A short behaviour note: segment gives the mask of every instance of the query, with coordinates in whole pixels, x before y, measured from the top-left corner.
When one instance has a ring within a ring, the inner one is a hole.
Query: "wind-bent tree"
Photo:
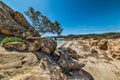
[[[32,23],[32,26],[38,31],[40,35],[42,35],[46,33],[51,33],[60,35],[63,29],[62,29],[60,25],[56,20],[54,23],[50,21],[47,17],[41,14],[41,12],[37,11],[36,11],[31,7],[28,9],[29,10],[24,13],[30,18],[30,19]]]
[[[55,34],[56,32],[59,37],[60,35],[63,30],[60,25],[56,20],[54,23],[54,29],[52,30],[55,30]]]
[[[41,17],[41,12],[37,11],[35,11],[31,6],[28,11],[25,12],[25,13],[30,19],[32,23],[32,25],[34,28],[38,28],[39,20],[40,15]]]

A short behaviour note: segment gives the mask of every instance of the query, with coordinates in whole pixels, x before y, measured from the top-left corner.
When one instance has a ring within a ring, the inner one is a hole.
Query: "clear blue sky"
[[[120,0],[1,0],[4,2],[9,5],[9,6],[15,10],[22,12],[22,13],[27,10],[30,6],[40,11],[50,19],[53,21],[56,20],[61,24],[64,30],[62,34],[62,35],[73,34],[77,34],[94,33],[111,32],[120,32]]]

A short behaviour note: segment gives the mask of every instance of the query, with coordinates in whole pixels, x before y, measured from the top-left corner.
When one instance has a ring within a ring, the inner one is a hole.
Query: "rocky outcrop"
[[[44,46],[50,50],[50,53],[53,53],[55,50],[57,46],[57,44],[55,40],[47,38],[43,38]]]
[[[56,48],[57,45],[55,41],[51,39],[45,38],[43,38],[39,37],[39,35],[35,29],[30,25],[22,14],[17,11],[15,11],[9,7],[1,1],[0,2],[0,34],[7,36],[15,36],[23,38],[28,40],[27,46],[27,50],[33,52],[39,51],[41,49],[42,52],[49,54],[54,52]],[[26,50],[24,46],[24,49],[23,49],[23,45],[22,44],[22,49],[20,48],[21,44],[15,43],[8,43],[4,46],[8,48],[12,48],[13,48],[17,50],[25,50]],[[18,45],[17,47],[15,46]],[[18,47],[19,45],[19,49]],[[9,44],[9,47],[8,46]]]
[[[119,59],[120,61],[120,40],[118,39],[113,40],[107,39],[98,40],[86,39],[65,42],[65,43],[57,48],[56,49],[57,45],[55,40],[47,38],[43,38],[39,37],[39,35],[26,20],[22,14],[18,12],[13,10],[6,5],[2,2],[0,0],[0,39],[1,41],[3,37],[8,36],[16,36],[21,37],[27,40],[27,43],[19,42],[11,42],[3,44],[4,47],[8,49],[15,49],[15,51],[7,50],[2,47],[0,47],[0,80],[120,80],[120,67],[119,69],[120,64]],[[24,51],[22,52],[17,52],[19,51]]]
[[[58,61],[59,64],[62,67],[68,70],[78,70],[81,69],[82,67],[84,67],[84,64],[81,64],[77,60],[75,60],[76,59],[75,56],[77,56],[76,54],[73,53],[71,54],[71,52],[68,51],[72,51],[72,49],[62,48],[59,49],[59,52],[61,56],[60,57],[59,61]],[[76,52],[75,52],[76,53]],[[74,54],[74,55],[73,54]],[[74,55],[75,55],[75,56]],[[74,58],[74,59],[73,59]]]
[[[120,78],[120,61],[119,63],[120,57],[120,39],[110,39],[94,40],[89,39],[81,40],[80,39],[78,40],[76,42],[76,40],[64,42],[61,46],[62,47],[69,48],[77,52],[74,54],[76,54],[78,58],[77,57],[77,62],[80,63],[82,63],[86,65],[82,68],[86,71],[93,76],[94,80],[119,80]],[[91,46],[89,47],[90,49],[85,50],[84,48],[84,44]],[[64,54],[65,54],[68,52],[66,51]],[[67,61],[66,63],[68,63]],[[87,80],[89,80],[88,78]],[[65,55],[64,56],[65,58]]]
[[[32,27],[27,21],[22,14],[18,12],[13,10],[1,1],[0,2],[0,33],[5,35],[9,35],[7,36],[12,35],[22,37],[26,36],[26,34],[25,36],[26,32],[33,36],[39,36],[37,32],[36,34],[36,32]]]
[[[96,40],[92,42],[94,43],[96,41],[97,42],[95,46],[94,44],[94,46],[99,47],[99,49],[104,50],[108,52],[109,52],[110,56],[111,56],[116,59],[119,60],[120,60],[120,53],[119,55],[120,51],[120,42],[119,38],[117,39],[103,39],[99,41]],[[92,45],[92,46],[93,46],[93,45]]]
[[[110,51],[110,53],[112,56],[114,58],[118,60],[120,60],[120,39],[115,39],[113,40],[108,40],[108,44],[107,44]]]
[[[33,52],[38,51],[45,52],[43,53],[49,54],[54,53],[55,50],[57,46],[57,44],[55,40],[49,38],[35,37],[30,37],[26,39],[32,41],[29,43],[29,47],[28,50]]]
[[[63,54],[60,52],[61,55],[59,59],[59,57],[53,57],[52,55],[48,55],[41,52],[34,52],[34,54],[29,52],[19,52],[13,51],[9,52],[4,49],[5,48],[0,47],[0,51],[3,53],[0,53],[0,79],[3,80],[35,80],[59,80],[80,79],[84,79],[93,80],[92,76],[86,76],[90,74],[86,73],[85,72],[82,68],[84,65],[80,63],[70,60],[67,58],[65,57],[73,58],[69,56],[70,54],[71,53]],[[68,60],[68,63],[64,63],[62,66],[61,60],[64,61]],[[61,49],[61,51],[63,50],[65,49]],[[64,50],[67,51],[69,50]],[[68,66],[65,66],[66,65]]]
[[[46,48],[48,47],[43,46],[40,51],[44,53],[48,54],[52,53],[50,51],[50,49]]]
[[[47,38],[37,37],[32,37],[26,40],[21,41],[23,42],[17,42],[14,40],[16,42],[12,42],[12,39],[9,43],[9,41],[5,43],[1,43],[3,44],[1,45],[7,49],[15,50],[19,51],[23,51],[36,52],[42,52],[46,54],[53,54],[57,46],[57,44],[55,40]],[[5,41],[9,40],[9,38],[7,39],[5,39]],[[12,38],[15,39],[15,37]]]
[[[14,49],[18,51],[25,51],[27,48],[27,44],[26,44],[22,42],[9,42],[11,43],[7,43],[3,45],[5,48],[10,49]]]
[[[28,51],[35,52],[35,51],[39,51],[40,49],[43,45],[43,43],[42,43],[38,40],[34,40],[33,42],[29,42],[28,45]]]
[[[56,50],[57,45],[56,41],[52,39],[39,37],[39,34],[32,27],[27,21],[22,14],[18,12],[13,10],[6,5],[1,1],[0,2],[0,34],[2,34],[2,36],[15,36],[20,37],[26,39],[26,42],[22,41],[24,42],[7,42],[3,44],[2,43],[2,47],[0,47],[0,80],[66,80],[73,79],[71,80],[78,79],[94,79],[91,77],[89,77],[84,74],[84,70],[82,70],[82,66],[83,68],[84,64],[78,62],[78,60],[77,53],[73,50],[69,48],[60,48]],[[59,54],[54,54],[56,52]],[[5,49],[3,48],[4,46],[5,48]]]

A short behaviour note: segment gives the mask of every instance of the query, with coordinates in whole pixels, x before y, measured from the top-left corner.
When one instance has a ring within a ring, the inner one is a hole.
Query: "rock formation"
[[[11,42],[3,43],[1,48],[1,44],[0,46],[0,80],[65,80],[72,79],[72,80],[76,79],[80,79],[93,80],[93,77],[87,73],[81,68],[86,65],[83,64],[78,62],[77,52],[69,48],[63,48],[63,47],[56,49],[57,45],[56,41],[52,39],[47,38],[43,38],[39,36],[39,35],[35,30],[27,21],[22,14],[18,12],[13,10],[1,1],[0,2],[0,42],[4,37],[8,36],[19,37],[26,40],[26,42]]]
[[[13,10],[1,1],[0,2],[0,41],[7,36],[20,37],[26,40],[27,41],[26,43],[22,42],[10,42],[0,45],[0,80],[120,80],[120,39],[104,39],[100,40],[88,39],[81,39],[73,41],[65,41],[61,46],[57,47],[57,44],[55,40],[48,38],[44,38],[39,36],[39,35],[35,30],[27,21],[22,14],[18,12]]]
[[[33,36],[40,36],[38,34],[33,28],[27,21],[22,14],[18,12],[13,10],[1,1],[0,2],[0,33],[6,35],[10,36],[11,35],[22,37],[26,37],[27,35],[26,34],[28,33]]]
[[[82,68],[85,70],[93,76],[94,80],[120,80],[120,40],[119,38],[117,39],[104,39],[98,40],[88,39],[73,41],[64,42],[61,46],[61,47],[70,48],[73,50],[75,50],[77,54],[78,60],[78,62],[80,62],[86,65]],[[86,51],[84,48],[85,47],[89,47],[90,49]]]
[[[20,52],[12,51],[10,52],[5,50],[4,48],[0,47],[0,51],[3,53],[0,53],[0,79],[3,80],[61,80],[76,79],[80,79],[93,80],[93,77],[91,76],[86,76],[90,74],[86,73],[84,73],[85,71],[81,68],[86,65],[79,63],[76,59],[76,61],[69,56],[71,54],[69,53],[65,53],[70,51],[66,50],[66,48],[60,49],[60,51],[59,53],[63,56],[60,56],[60,58],[56,56],[57,57],[51,56],[53,55],[48,55],[44,53],[40,52],[34,52],[34,54],[30,52]],[[67,61],[67,63],[64,63],[64,61]],[[63,53],[63,51],[67,51],[66,52]]]
[[[25,51],[27,49],[27,45],[25,43],[21,42],[12,42],[4,44],[4,47],[7,49],[14,49],[20,51]]]

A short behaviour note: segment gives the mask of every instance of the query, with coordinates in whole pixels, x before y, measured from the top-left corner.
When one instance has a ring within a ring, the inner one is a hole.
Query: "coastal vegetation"
[[[43,15],[40,11],[36,11],[34,8],[30,7],[26,12],[25,10],[25,14],[28,16],[32,23],[32,26],[38,31],[40,35],[44,35],[46,33],[50,33],[57,34],[59,37],[60,35],[63,30],[59,22],[57,21],[52,22],[48,17]]]
[[[16,37],[8,37],[4,38],[1,42],[1,44],[3,44],[11,42],[22,42],[26,43],[26,41],[20,38]]]

